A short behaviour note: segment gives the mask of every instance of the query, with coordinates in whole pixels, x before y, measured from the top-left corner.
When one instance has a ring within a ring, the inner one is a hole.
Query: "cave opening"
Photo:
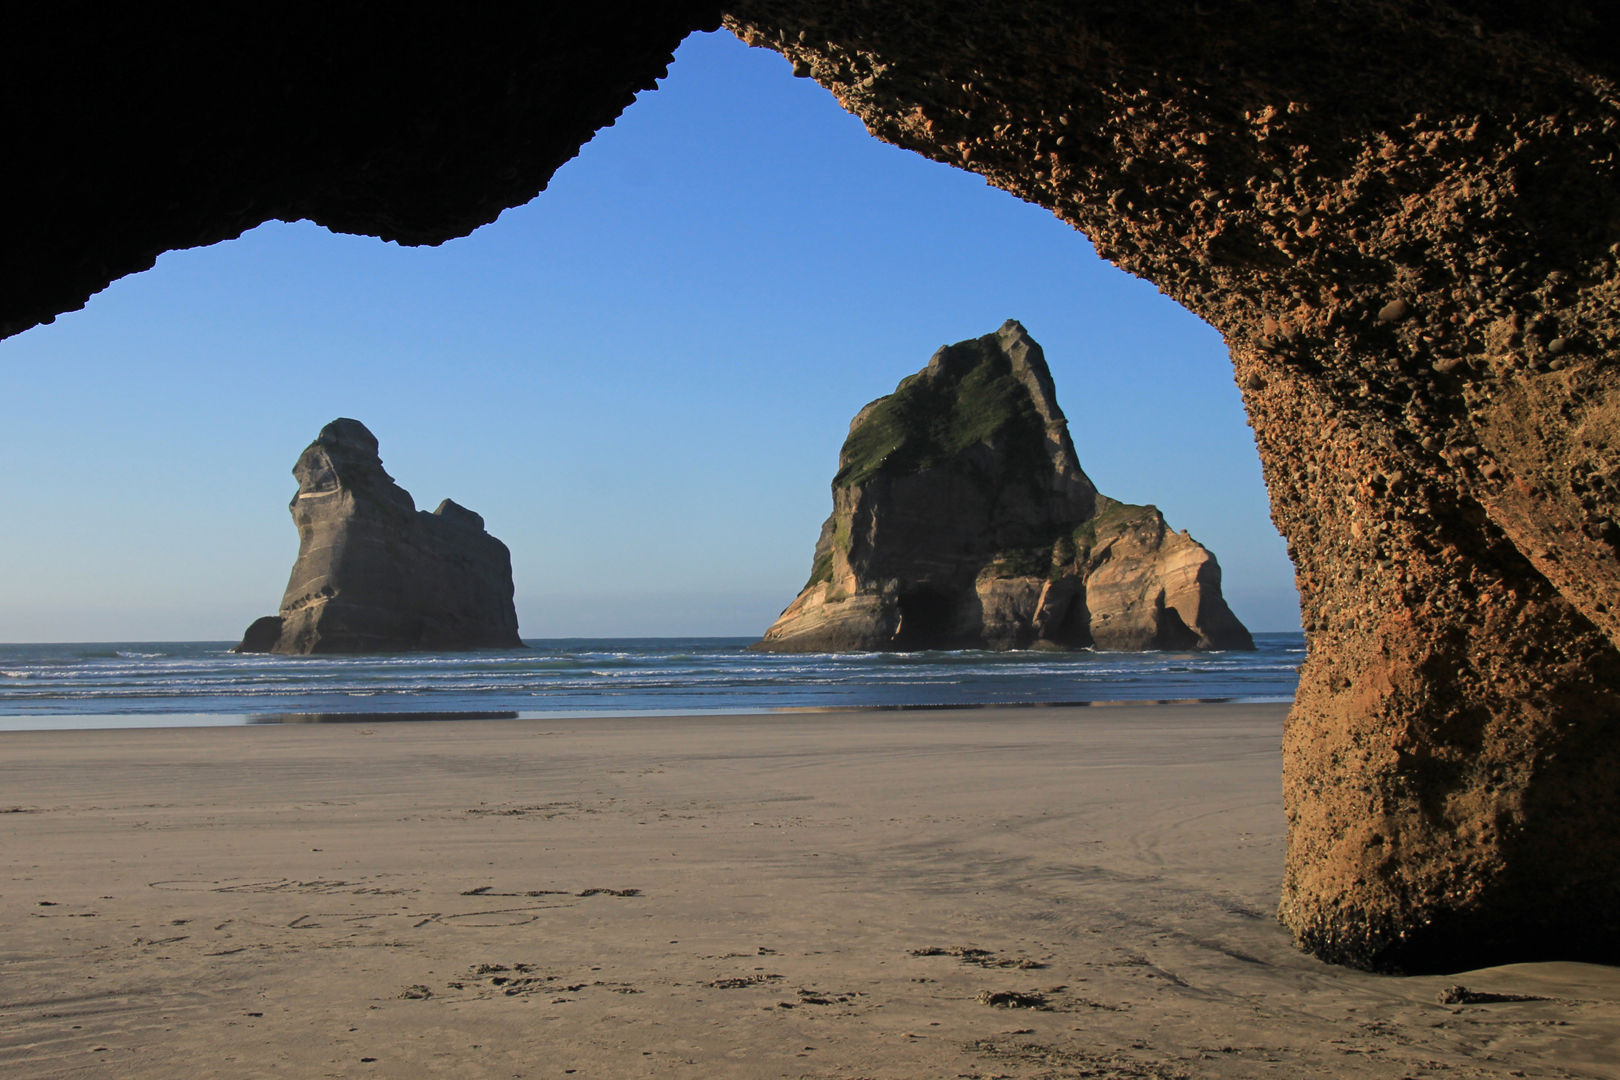
[[[1311,648],[1283,746],[1290,833],[1280,913],[1302,946],[1329,960],[1389,971],[1515,956],[1504,940],[1567,940],[1573,927],[1596,927],[1606,950],[1620,937],[1620,749],[1609,730],[1620,711],[1620,561],[1606,541],[1620,515],[1620,443],[1611,437],[1620,372],[1620,211],[1612,5],[1259,4],[1234,19],[1222,4],[1161,6],[945,4],[756,0],[731,5],[728,26],[830,91],[881,140],[975,173],[1083,231],[1107,260],[1151,282],[1224,335],[1266,472],[1272,517],[1292,543]],[[721,24],[718,7],[674,4],[626,29],[610,9],[525,10],[512,26],[448,19],[428,32],[402,19],[379,49],[372,24],[336,22],[318,39],[223,18],[182,32],[136,12],[44,35],[3,72],[27,108],[9,146],[27,169],[10,218],[1,331],[11,334],[75,308],[110,281],[146,268],[163,251],[227,239],[272,218],[309,218],[342,230],[431,245],[459,236],[532,199],[566,160],[666,72],[672,51],[689,32]],[[1524,793],[1561,782],[1578,757],[1596,795],[1577,809],[1541,810]],[[1446,704],[1461,701],[1479,729],[1451,737]],[[732,217],[765,230],[781,223],[741,205]],[[535,61],[534,36],[569,44]]]
[[[123,534],[155,573],[115,589],[74,571],[92,558],[84,538],[65,543],[36,523],[17,541],[38,573],[28,585],[31,621],[61,625],[51,636],[119,637],[115,623],[162,609],[167,638],[227,637],[241,616],[222,609],[188,623],[167,613],[159,581],[187,574],[203,593],[275,595],[274,568],[245,586],[242,571],[292,559],[279,519],[285,456],[334,415],[354,415],[388,436],[390,462],[429,498],[460,491],[503,530],[520,570],[519,617],[528,636],[631,635],[647,619],[665,633],[755,634],[768,626],[804,575],[804,538],[818,526],[841,433],[857,408],[921,365],[940,341],[978,335],[1017,315],[1045,345],[1087,465],[1112,494],[1160,505],[1225,559],[1228,595],[1252,628],[1296,631],[1299,607],[1284,546],[1268,523],[1264,487],[1219,335],[1155,289],[1096,258],[1083,237],[1044,211],[960,171],[884,144],[778,56],[721,31],[688,36],[658,91],[645,94],[553,176],[545,192],[469,235],[437,247],[396,247],[298,222],[267,221],[232,242],[171,252],[47,328],[0,342],[34,408],[0,434],[0,446],[23,461],[65,429],[77,432],[51,472],[25,471],[17,495],[44,506],[71,488],[75,538]],[[132,507],[120,497],[150,460],[168,461],[183,501]],[[255,506],[253,524],[230,528],[205,497],[222,489]],[[1139,448],[1136,416],[1175,413],[1176,435]],[[182,517],[188,542],[243,554],[230,565],[164,543]],[[509,486],[487,479],[514,459],[551,463]],[[720,463],[747,502],[728,500],[710,478]],[[727,606],[693,603],[714,582],[725,582]],[[132,429],[122,414],[136,400],[154,421]],[[665,523],[658,544],[645,543],[648,514]],[[71,400],[55,390],[52,371],[75,379]],[[406,437],[431,430],[452,455]],[[81,630],[58,613],[79,604]]]
[[[921,651],[946,648],[951,645],[949,628],[952,624],[953,602],[951,594],[942,590],[925,587],[919,587],[900,594],[897,601],[899,620],[893,639],[894,647],[902,651]]]

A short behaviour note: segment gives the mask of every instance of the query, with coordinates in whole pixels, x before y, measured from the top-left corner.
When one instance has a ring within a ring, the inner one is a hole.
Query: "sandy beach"
[[[1575,963],[1519,965],[1446,977],[1386,978],[1325,966],[1295,951],[1273,915],[1282,858],[1281,705],[1198,705],[579,720],[424,722],[0,734],[0,926],[0,1070],[6,1077],[716,1077],[869,1078],[1620,1076],[1620,971]],[[1441,991],[1457,983],[1488,999],[1440,1004]]]

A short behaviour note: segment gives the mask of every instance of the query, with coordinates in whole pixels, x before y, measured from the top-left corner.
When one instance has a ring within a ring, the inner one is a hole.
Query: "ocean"
[[[231,654],[231,642],[0,644],[0,730],[479,718],[757,713],[775,710],[853,707],[907,708],[1074,704],[1130,700],[1284,701],[1292,699],[1305,649],[1302,633],[1256,634],[1256,652],[1179,653],[930,651],[917,653],[784,655],[748,653],[752,638],[544,639],[527,641],[528,650],[403,654],[361,657],[287,657]]]

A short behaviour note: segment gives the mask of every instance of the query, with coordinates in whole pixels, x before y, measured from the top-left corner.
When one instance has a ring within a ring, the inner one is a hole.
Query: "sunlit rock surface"
[[[446,498],[434,512],[416,511],[412,497],[384,471],[375,437],[358,421],[340,418],[327,425],[299,458],[293,470],[300,487],[289,508],[300,534],[300,550],[278,615],[255,620],[236,651],[292,654],[363,653],[520,647],[510,557],[507,546],[484,530],[483,518]]]
[[[1213,555],[1186,534],[1170,530],[1155,507],[1125,505],[1099,494],[1079,465],[1042,351],[1019,323],[1010,320],[995,333],[941,348],[922,371],[902,381],[895,393],[865,406],[852,422],[833,485],[834,511],[822,528],[808,585],[754,648],[782,652],[955,648],[1249,649],[1253,641],[1220,596],[1220,570]]]
[[[1620,453],[1619,282],[1620,8],[1598,3],[1038,4],[752,0],[733,5],[729,26],[824,85],[878,137],[983,176],[1082,229],[1105,259],[1149,280],[1223,332],[1254,429],[1274,513],[1297,567],[1309,652],[1284,740],[1289,843],[1280,912],[1302,946],[1331,961],[1387,970],[1438,970],[1526,958],[1620,958]]]

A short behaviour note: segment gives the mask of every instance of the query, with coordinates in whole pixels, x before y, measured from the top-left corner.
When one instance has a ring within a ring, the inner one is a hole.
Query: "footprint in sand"
[[[458,927],[469,928],[486,928],[509,927],[524,925],[537,921],[540,913],[551,908],[520,908],[473,912],[442,916],[436,921]]]
[[[1024,970],[1044,969],[1046,964],[1027,957],[1004,958],[998,957],[994,951],[972,947],[926,947],[912,950],[909,955],[916,957],[943,956],[952,956],[958,958],[962,963],[987,968],[1010,968]]]

